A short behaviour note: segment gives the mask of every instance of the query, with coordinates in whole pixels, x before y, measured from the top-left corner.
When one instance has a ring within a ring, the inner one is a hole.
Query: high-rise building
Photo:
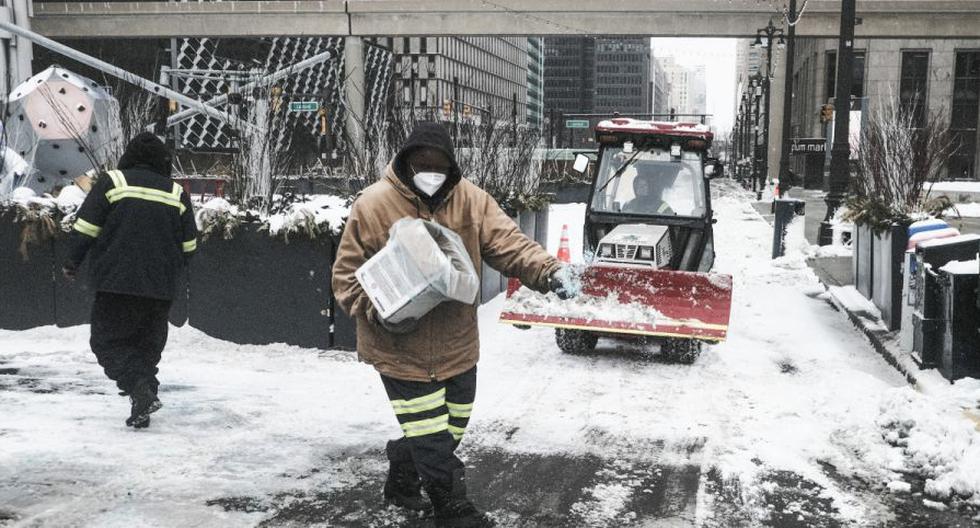
[[[663,64],[664,70],[669,81],[669,95],[667,99],[667,112],[682,115],[702,114],[706,113],[706,75],[704,66],[688,67],[678,63],[672,55],[658,58]]]
[[[530,126],[541,127],[543,123],[544,111],[544,39],[539,37],[528,38],[527,91],[527,121]]]
[[[511,120],[515,117],[519,123],[527,122],[528,102],[529,39],[513,37],[405,37],[392,39],[392,50],[395,55],[395,91],[402,105],[433,115],[437,119],[480,120],[491,114],[499,119]]]
[[[595,49],[596,39],[591,37],[549,37],[544,39],[545,53],[545,95],[544,99],[545,111],[561,114],[578,113],[591,113],[594,108],[595,86]]]
[[[736,45],[736,81],[738,86],[746,86],[749,78],[762,70],[766,51],[763,47],[753,47],[753,39],[738,39]]]
[[[595,54],[595,94],[592,112],[597,113],[650,114],[650,64],[651,50],[648,38],[615,39],[611,38],[596,39]]]
[[[641,114],[650,112],[650,56],[649,39],[635,38],[554,37],[545,39],[545,110],[567,114],[586,113],[604,113]]]
[[[655,114],[669,114],[670,81],[666,71],[660,58],[651,55],[651,95],[652,99],[651,104],[651,112]]]
[[[689,96],[689,113],[694,114],[703,114],[707,113],[707,94],[706,69],[704,65],[699,65],[691,69]]]

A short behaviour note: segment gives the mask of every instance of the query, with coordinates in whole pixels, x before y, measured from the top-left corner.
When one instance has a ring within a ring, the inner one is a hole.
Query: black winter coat
[[[123,171],[110,171],[100,176],[78,212],[69,241],[70,247],[66,268],[77,269],[88,254],[90,261],[90,270],[93,287],[96,291],[116,293],[166,300],[173,299],[177,276],[197,246],[197,230],[190,198],[178,184],[146,167],[139,166]]]

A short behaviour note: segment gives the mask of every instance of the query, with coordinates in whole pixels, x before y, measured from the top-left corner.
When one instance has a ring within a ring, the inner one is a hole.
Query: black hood
[[[170,177],[172,172],[172,154],[165,144],[151,132],[143,132],[132,139],[127,146],[124,153],[120,159],[117,166],[119,170],[124,170],[139,167],[149,169],[165,177]]]
[[[456,160],[450,135],[444,126],[433,122],[420,122],[415,127],[396,156],[393,162],[393,168],[395,173],[401,181],[423,199],[433,209],[442,202],[445,197],[461,180],[461,171]],[[451,167],[445,183],[436,194],[430,197],[418,189],[413,182],[413,174],[407,163],[407,157],[412,151],[423,147],[434,148],[444,153],[450,161]]]

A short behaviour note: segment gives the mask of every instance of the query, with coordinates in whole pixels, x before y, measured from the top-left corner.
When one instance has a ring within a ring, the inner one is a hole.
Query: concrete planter
[[[328,348],[333,346],[330,311],[332,307],[331,272],[334,251],[332,239],[314,240],[292,237],[289,243],[259,231],[256,225],[243,226],[231,240],[213,238],[199,243],[199,250],[192,262],[191,270],[189,319],[192,326],[214,337],[242,344],[285,343],[305,347]]]
[[[890,330],[896,330],[901,327],[902,313],[903,262],[908,240],[908,226],[903,224],[894,224],[884,232],[872,234],[872,262],[871,299],[881,312],[883,320]]]
[[[871,299],[873,294],[873,270],[874,258],[873,245],[874,237],[870,226],[863,224],[855,224],[853,247],[854,248],[852,261],[855,284],[856,289],[866,298]]]

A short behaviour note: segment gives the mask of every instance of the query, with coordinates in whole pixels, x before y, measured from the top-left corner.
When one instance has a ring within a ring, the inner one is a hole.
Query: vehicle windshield
[[[680,160],[672,159],[668,150],[658,148],[626,153],[619,146],[604,149],[596,182],[596,189],[591,208],[598,212],[669,216],[703,217],[706,211],[701,160],[698,153],[685,151]],[[618,177],[612,178],[632,157],[633,159]]]

